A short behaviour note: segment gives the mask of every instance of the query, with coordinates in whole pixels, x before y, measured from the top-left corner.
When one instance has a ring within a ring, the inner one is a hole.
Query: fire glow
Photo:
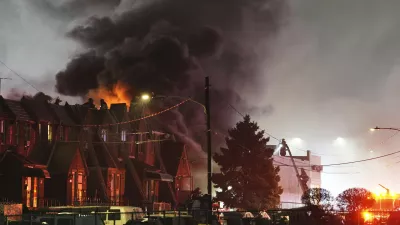
[[[132,98],[128,91],[130,90],[129,86],[121,82],[118,82],[110,88],[102,86],[97,89],[90,90],[87,96],[93,99],[95,103],[99,103],[102,98],[109,105],[119,103],[124,103],[128,106],[130,105]]]

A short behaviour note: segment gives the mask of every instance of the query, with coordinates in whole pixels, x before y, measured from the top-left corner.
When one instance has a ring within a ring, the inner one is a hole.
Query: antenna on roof
[[[0,96],[1,94],[1,88],[2,80],[13,80],[10,78],[0,78]]]

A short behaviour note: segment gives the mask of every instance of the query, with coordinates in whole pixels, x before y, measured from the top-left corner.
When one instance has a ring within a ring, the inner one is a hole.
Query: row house
[[[0,186],[0,197],[23,203],[32,208],[48,205],[68,205],[85,204],[88,200],[93,204],[98,202],[152,207],[156,202],[163,201],[178,204],[186,194],[181,194],[191,190],[193,186],[185,146],[174,142],[169,135],[162,132],[162,128],[149,119],[131,122],[149,113],[145,105],[132,104],[129,111],[126,104],[112,104],[109,108],[103,100],[98,108],[94,107],[93,100],[81,105],[60,105],[58,100],[54,103],[50,103],[49,98],[43,94],[39,94],[34,97],[24,97],[19,101],[7,100],[0,97],[0,182],[5,185]]]
[[[150,203],[155,201],[172,203],[176,206],[185,202],[193,188],[193,181],[191,173],[191,169],[187,159],[187,151],[184,144],[175,140],[174,137],[166,133],[166,130],[161,121],[156,118],[150,118],[133,124],[133,130],[137,131],[129,137],[131,141],[136,143],[136,148],[131,146],[130,156],[137,165],[138,171],[143,170],[146,172],[141,176],[144,182],[143,186],[144,194],[144,201]],[[153,108],[150,103],[133,102],[130,107],[129,115],[131,120],[134,120],[156,112],[158,110]],[[145,162],[140,166],[138,162]],[[154,105],[158,103],[153,99]]]
[[[87,165],[90,172],[87,189],[87,197],[95,202],[106,202],[117,205],[120,205],[124,203],[125,182],[125,170],[124,165],[118,158],[118,142],[113,142],[113,137],[118,136],[118,127],[108,124],[115,124],[116,120],[111,113],[111,111],[106,108],[97,109],[88,105],[81,105],[69,106],[69,112],[74,116],[79,118],[81,125],[84,125],[81,133],[83,148],[86,153]]]

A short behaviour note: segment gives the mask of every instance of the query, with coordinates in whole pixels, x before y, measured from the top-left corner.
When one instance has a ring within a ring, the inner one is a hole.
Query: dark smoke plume
[[[142,0],[131,1],[131,7],[123,13],[112,17],[91,17],[86,24],[75,27],[67,35],[87,47],[87,53],[79,55],[70,62],[64,71],[59,72],[56,76],[57,83],[56,88],[59,93],[72,96],[84,96],[92,89],[109,86],[121,81],[132,86],[133,96],[143,91],[150,91],[159,95],[182,96],[190,96],[199,101],[204,103],[204,75],[211,75],[212,89],[212,122],[214,130],[226,131],[232,124],[232,118],[236,113],[229,108],[229,104],[247,106],[241,97],[243,90],[250,87],[253,91],[264,87],[256,84],[260,75],[260,69],[266,55],[267,43],[280,26],[286,6],[283,0]],[[179,136],[192,137],[201,141],[205,131],[203,108],[187,104],[177,111],[185,116],[169,120],[168,126]]]

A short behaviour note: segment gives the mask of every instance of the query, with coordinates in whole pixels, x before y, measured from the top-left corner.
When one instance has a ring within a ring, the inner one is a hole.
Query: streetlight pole
[[[399,131],[400,133],[400,128],[385,127],[377,127],[369,129],[372,131],[379,130],[388,130]]]
[[[210,104],[210,95],[209,88],[210,90],[209,78],[207,75],[205,78],[205,103],[207,118],[207,176],[207,190],[209,197],[209,203],[208,208],[211,213],[212,209],[212,156],[211,135],[211,125]]]

